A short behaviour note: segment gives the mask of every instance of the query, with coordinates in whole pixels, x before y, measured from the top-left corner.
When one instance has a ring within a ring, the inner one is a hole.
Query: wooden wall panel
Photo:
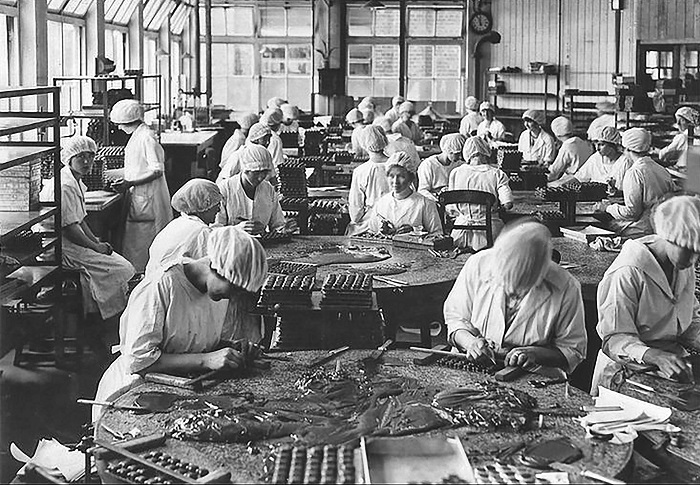
[[[696,43],[700,37],[700,0],[642,0],[639,6],[638,39],[643,42]]]

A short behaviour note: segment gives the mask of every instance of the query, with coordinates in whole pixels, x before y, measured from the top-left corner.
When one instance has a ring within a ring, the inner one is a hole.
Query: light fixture
[[[386,5],[379,0],[368,0],[363,6],[363,8],[366,8],[374,10],[377,9],[385,9]]]
[[[624,9],[624,4],[623,0],[610,0],[611,9],[614,11],[620,11]]]
[[[166,57],[170,55],[169,52],[166,51],[162,48],[158,48],[155,53],[155,56],[158,57]]]

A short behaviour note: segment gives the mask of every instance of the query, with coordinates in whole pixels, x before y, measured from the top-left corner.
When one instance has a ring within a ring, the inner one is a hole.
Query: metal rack
[[[559,76],[558,72],[551,73],[547,72],[489,72],[494,88],[489,87],[488,94],[492,99],[494,107],[498,110],[498,98],[541,98],[542,104],[542,108],[546,116],[551,112],[558,113],[560,109],[559,96]],[[498,91],[498,81],[503,81],[502,77],[521,77],[538,78],[542,79],[542,91],[507,91],[500,93]],[[550,100],[554,100],[556,103],[555,111],[550,108]],[[557,92],[549,92],[553,84]]]

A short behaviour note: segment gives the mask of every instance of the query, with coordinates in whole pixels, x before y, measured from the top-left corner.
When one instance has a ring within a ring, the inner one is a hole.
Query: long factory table
[[[542,429],[521,432],[511,431],[477,431],[457,428],[441,429],[419,434],[423,436],[450,435],[460,437],[472,466],[492,462],[496,454],[515,444],[551,438],[567,437],[583,451],[583,458],[573,463],[577,469],[593,471],[609,477],[617,476],[625,478],[631,467],[632,445],[613,445],[609,443],[586,440],[584,429],[570,417],[544,416]],[[187,462],[212,470],[221,467],[231,472],[232,481],[238,483],[261,482],[264,459],[271,443],[292,441],[288,437],[253,443],[219,443],[192,441],[181,441],[169,438],[160,450]],[[204,396],[220,396],[250,392],[257,398],[277,399],[286,398],[299,398],[300,392],[294,388],[295,381],[308,371],[307,365],[312,359],[326,354],[321,351],[287,352],[290,362],[272,361],[270,370],[249,370],[237,378],[229,378],[199,392]],[[379,366],[378,377],[399,376],[417,380],[423,392],[417,393],[419,401],[429,403],[436,391],[486,382],[495,382],[494,378],[483,373],[450,368],[433,364],[423,367],[414,365],[412,359],[426,354],[411,351],[391,350],[383,356],[383,364]],[[143,435],[168,430],[175,420],[191,412],[176,406],[163,413],[141,415],[121,410],[107,409],[95,425],[96,438],[107,441],[114,441],[101,425],[106,425],[115,431],[125,433],[136,426]],[[563,383],[535,389],[527,383],[530,378],[526,376],[505,385],[529,394],[536,399],[538,408],[559,407],[569,409],[591,404],[593,400],[586,394],[573,388],[566,399]],[[194,391],[146,382],[121,394],[114,399],[115,404],[131,406],[139,395],[146,392],[163,392],[176,394],[184,398],[198,395]],[[352,350],[338,357],[339,366],[351,375],[356,375],[358,361],[368,355],[370,351]],[[584,477],[574,474],[569,476],[574,483],[584,481]],[[332,370],[337,364],[333,362],[325,365],[325,370]],[[436,479],[440,479],[440,471],[436,471]],[[536,419],[533,428],[538,426]]]

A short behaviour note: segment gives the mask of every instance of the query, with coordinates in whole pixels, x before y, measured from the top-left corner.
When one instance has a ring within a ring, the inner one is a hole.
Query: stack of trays
[[[350,237],[351,241],[363,244],[379,244],[383,245],[392,244],[392,236],[379,233],[367,232],[355,235]]]
[[[103,160],[105,165],[105,169],[109,170],[123,168],[124,166],[124,160],[125,146],[104,146],[99,148],[95,158],[96,161]]]
[[[318,199],[312,201],[309,206],[312,213],[337,214],[343,213],[347,213],[348,209],[347,205],[342,202],[338,200],[326,199]]]
[[[283,243],[290,242],[292,238],[290,233],[280,232],[267,232],[260,236],[259,240],[263,246],[270,245],[278,243]]]
[[[496,160],[499,168],[505,171],[516,171],[520,170],[522,158],[522,153],[518,151],[517,145],[504,145],[496,148]]]
[[[321,307],[347,307],[372,308],[372,276],[364,274],[329,274],[324,281],[322,288],[322,294]]]
[[[333,155],[333,160],[335,163],[346,164],[351,163],[354,159],[354,154],[350,152],[346,151],[336,151]]]
[[[571,187],[578,190],[578,201],[589,201],[596,202],[608,197],[607,190],[608,188],[607,184],[595,182],[583,182],[585,183],[573,184],[568,185]]]
[[[315,276],[317,271],[317,266],[313,264],[285,261],[279,261],[279,262],[271,264],[268,269],[268,274],[283,275],[303,276],[308,275]]]
[[[95,162],[91,171],[87,174],[83,176],[82,181],[86,186],[88,191],[94,191],[103,190],[106,184],[104,169],[104,165],[102,161],[95,159]]]
[[[314,283],[314,276],[308,275],[303,276],[299,275],[295,276],[291,275],[279,275],[271,274],[267,279],[262,289],[261,296],[258,303],[259,306],[272,306],[276,304],[280,304],[288,306],[298,306],[307,307],[311,306],[311,295]]]
[[[577,191],[568,187],[563,186],[561,187],[538,187],[535,191],[537,196],[547,201],[577,201]]]
[[[565,214],[559,210],[551,210],[549,211],[533,211],[530,215],[536,218],[542,222],[553,221],[557,221],[564,222],[566,218]]]
[[[297,159],[292,161],[288,161],[278,166],[279,179],[280,185],[280,191],[283,197],[307,197],[308,195],[305,171],[306,165]]]
[[[348,445],[338,446],[326,445],[306,448],[285,446],[281,447],[276,454],[273,475],[271,483],[276,484],[299,483],[341,484],[346,483],[356,483],[357,481],[354,463],[354,448]]]

